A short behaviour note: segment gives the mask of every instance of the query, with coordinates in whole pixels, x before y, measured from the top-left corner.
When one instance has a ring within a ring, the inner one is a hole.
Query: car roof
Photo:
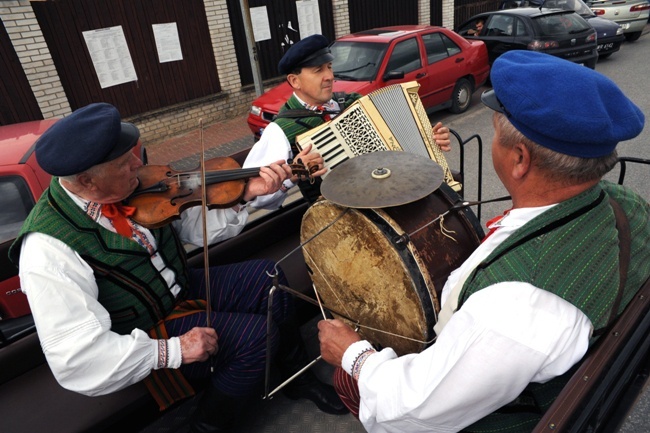
[[[33,151],[33,147],[36,141],[51,125],[55,123],[58,119],[50,119],[46,120],[40,120],[0,126],[0,165],[25,163]]]
[[[404,25],[400,26],[390,26],[371,29],[347,35],[336,39],[336,42],[353,40],[359,42],[388,42],[406,35],[414,34],[441,28],[435,26],[415,25]]]

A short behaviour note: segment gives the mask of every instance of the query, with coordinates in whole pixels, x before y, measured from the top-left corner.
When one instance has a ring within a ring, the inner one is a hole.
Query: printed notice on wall
[[[296,4],[298,20],[300,32],[300,38],[303,39],[314,34],[321,34],[321,26],[318,0],[298,0]]]
[[[117,26],[113,27],[82,32],[102,89],[128,82],[137,81],[137,77],[131,56],[127,45],[122,26]]]
[[[266,6],[256,7],[250,8],[250,14],[254,37],[255,42],[258,42],[271,39],[270,27],[268,17]]]
[[[183,58],[180,42],[178,34],[177,24],[175,23],[153,24],[152,26],[158,54],[159,62],[162,63],[182,60]]]

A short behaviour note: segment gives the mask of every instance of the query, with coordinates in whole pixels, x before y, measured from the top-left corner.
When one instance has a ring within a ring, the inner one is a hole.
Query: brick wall
[[[454,0],[442,0],[443,2],[442,15],[443,13],[443,21],[442,26],[450,29],[454,29]]]
[[[346,35],[350,33],[349,10],[348,4],[348,0],[332,0],[332,2],[334,17],[335,37],[337,38]]]
[[[125,120],[133,122],[139,127],[143,140],[149,143],[156,143],[172,136],[192,131],[197,128],[199,119],[203,119],[203,124],[207,126],[213,123],[245,114],[256,96],[254,86],[241,87],[226,0],[204,0],[205,8],[219,77],[222,88],[221,93],[204,98],[131,117]],[[17,53],[36,98],[44,118],[61,117],[70,113],[71,109],[49,51],[30,4],[30,0],[17,0],[13,1],[0,1],[0,15]],[[333,0],[335,35],[338,37],[350,33],[348,0]],[[454,0],[443,0],[444,26],[453,28],[453,10]],[[419,19],[421,24],[428,24],[430,17],[429,0],[419,0]]]
[[[431,13],[430,4],[430,0],[418,0],[418,23],[421,25],[429,25],[430,21],[430,11]]]
[[[0,1],[0,16],[9,36],[35,96],[44,118],[60,117],[70,112],[70,107],[48,48],[30,4],[28,0],[18,1]]]

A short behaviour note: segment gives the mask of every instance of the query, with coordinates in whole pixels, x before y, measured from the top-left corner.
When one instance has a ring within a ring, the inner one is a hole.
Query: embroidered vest
[[[98,300],[110,314],[113,331],[120,334],[128,334],[135,328],[149,330],[171,312],[176,302],[165,281],[152,263],[148,252],[136,242],[104,228],[88,217],[61,187],[57,178],[53,178],[51,183],[28,217],[10,251],[10,257],[14,263],[18,263],[23,237],[30,232],[40,232],[61,240],[78,253],[92,267],[99,289]],[[177,282],[181,288],[180,299],[187,289],[188,277],[184,249],[174,230],[170,227],[152,230],[157,244],[158,251],[169,268],[175,272]]]
[[[604,181],[593,188],[548,210],[519,229],[493,251],[468,277],[459,297],[459,308],[474,293],[490,285],[506,281],[523,281],[556,294],[579,308],[593,323],[596,337],[589,342],[594,343],[598,335],[607,325],[619,289],[619,246],[614,214],[609,202],[609,196],[618,202],[629,219],[631,234],[631,259],[627,281],[617,313],[619,315],[650,274],[650,205],[635,193],[619,185]],[[470,432],[530,432],[552,403],[578,366],[576,365],[565,374],[544,384],[531,383],[515,401],[464,430]]]
[[[299,118],[280,118],[273,121],[282,129],[290,144],[294,155],[299,153],[296,143],[297,136],[325,123],[322,117],[316,115],[314,116]],[[317,178],[313,184],[303,181],[299,182],[299,186],[302,194],[309,203],[315,202],[320,197],[320,189],[321,179]],[[292,95],[279,111],[281,113],[287,110],[302,109],[304,108],[295,95]],[[345,103],[345,108],[353,102],[363,96],[356,93],[346,94]]]

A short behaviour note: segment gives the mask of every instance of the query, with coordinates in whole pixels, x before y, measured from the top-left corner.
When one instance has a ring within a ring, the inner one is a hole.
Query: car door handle
[[[462,62],[463,60],[464,62],[464,58],[460,57],[458,58],[456,58],[455,62],[458,63]]]
[[[417,79],[421,78],[427,75],[426,74],[425,72],[420,72],[422,73],[418,73],[416,76],[416,80]]]

